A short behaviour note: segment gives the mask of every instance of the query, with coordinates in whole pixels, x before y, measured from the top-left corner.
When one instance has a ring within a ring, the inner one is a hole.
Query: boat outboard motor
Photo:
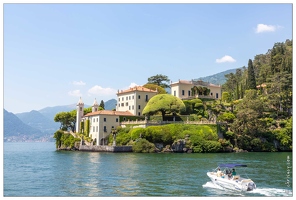
[[[254,182],[250,182],[249,184],[248,182],[248,186],[247,191],[251,191],[255,189],[256,187],[255,183]]]

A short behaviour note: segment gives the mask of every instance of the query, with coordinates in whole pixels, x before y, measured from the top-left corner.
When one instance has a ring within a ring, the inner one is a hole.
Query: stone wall
[[[132,146],[100,146],[92,145],[90,146],[86,145],[80,145],[79,150],[80,151],[84,151],[101,152],[132,152]]]

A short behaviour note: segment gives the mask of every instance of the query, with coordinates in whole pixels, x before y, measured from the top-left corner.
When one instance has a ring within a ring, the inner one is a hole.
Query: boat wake
[[[292,196],[290,197],[294,196],[292,194],[292,190],[287,190],[275,188],[257,188],[253,191],[248,192],[255,195],[258,194],[266,196],[288,196],[286,197]]]
[[[210,181],[203,185],[202,184],[203,188],[207,189],[211,191],[210,193],[213,193],[214,196],[268,196],[273,197],[282,196],[291,197],[293,196],[292,191],[293,190],[287,190],[275,188],[258,188],[258,186],[255,190],[246,192],[242,192],[242,193],[232,190],[220,187],[220,186],[214,184]]]

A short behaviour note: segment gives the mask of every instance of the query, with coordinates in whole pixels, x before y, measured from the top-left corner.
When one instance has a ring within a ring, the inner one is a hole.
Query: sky
[[[283,4],[264,4],[198,3],[183,4],[179,3],[153,4],[144,4],[128,3],[122,4],[92,3],[87,4],[71,3],[56,4],[33,3],[29,4],[3,4],[3,106],[8,112],[17,113],[28,112],[54,106],[76,104],[80,97],[86,105],[92,105],[96,97],[98,102],[116,98],[117,91],[127,89],[132,86],[146,84],[149,77],[159,74],[166,75],[173,82],[180,80],[190,80],[215,74],[226,70],[238,68],[248,65],[248,60],[259,54],[265,54],[277,42],[284,42],[288,39],[292,39],[293,18],[292,13],[293,5],[289,3]]]

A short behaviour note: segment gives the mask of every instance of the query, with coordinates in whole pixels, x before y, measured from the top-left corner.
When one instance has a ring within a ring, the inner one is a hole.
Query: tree
[[[230,94],[227,92],[223,92],[222,95],[222,101],[227,103],[230,102]]]
[[[185,105],[182,100],[172,95],[168,94],[160,94],[156,95],[149,100],[147,104],[143,110],[143,115],[151,115],[161,112],[162,116],[163,121],[164,120],[165,114],[172,113],[174,114],[183,111],[185,111]]]
[[[157,74],[157,75],[149,77],[148,79],[148,83],[151,84],[155,84],[162,87],[163,88],[170,88],[170,85],[168,85],[170,81],[167,76],[159,74]]]
[[[60,148],[62,144],[62,143],[61,139],[64,133],[62,132],[64,131],[59,130],[55,132],[53,138],[57,139],[56,140],[56,149]]]
[[[103,111],[105,109],[104,105],[104,101],[102,99],[99,106],[99,107],[103,108]]]
[[[219,115],[218,120],[221,121],[229,123],[232,123],[234,121],[235,117],[236,116],[232,113],[228,112],[224,112],[223,114]]]
[[[256,80],[254,68],[252,62],[251,58],[250,60],[249,58],[248,65],[248,89],[256,89]]]
[[[55,115],[54,120],[56,122],[60,122],[61,124],[60,129],[65,131],[69,129],[74,132],[75,131],[76,119],[76,110],[73,110],[69,112],[62,112],[58,113]]]
[[[152,90],[156,90],[157,88],[158,94],[166,94],[167,93],[165,89],[162,87],[155,84],[152,84],[148,83],[142,86],[144,87]]]

